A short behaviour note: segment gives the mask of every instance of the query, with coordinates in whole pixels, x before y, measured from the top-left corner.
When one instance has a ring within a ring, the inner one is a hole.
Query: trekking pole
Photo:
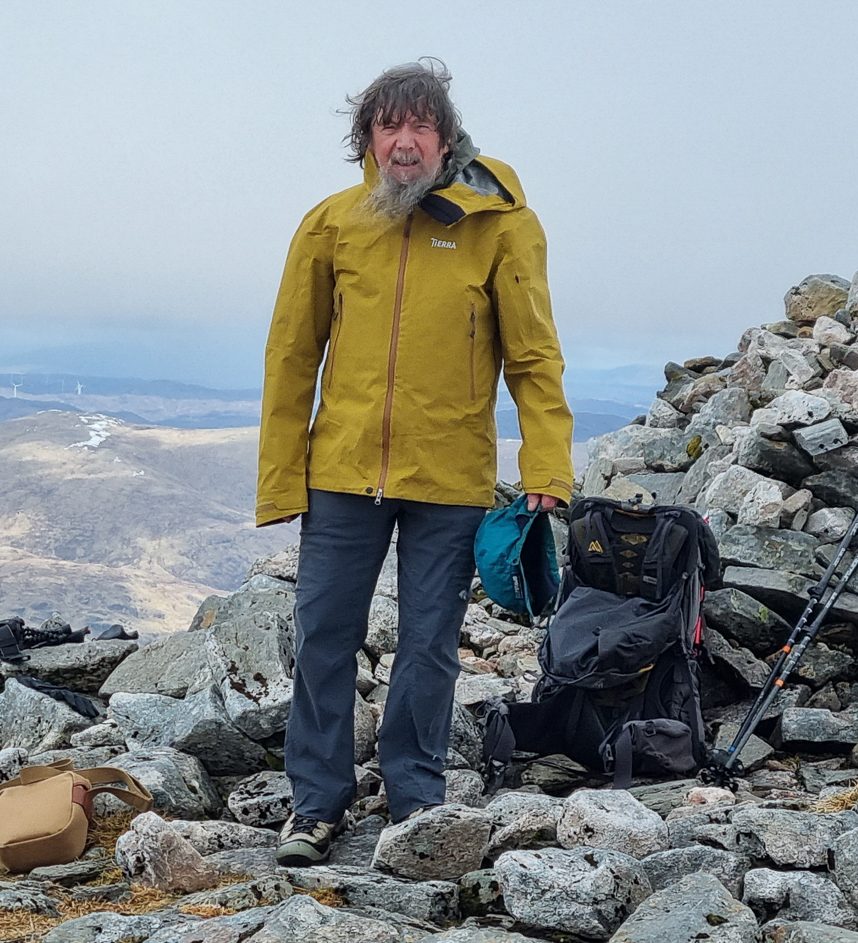
[[[854,517],[835,554],[819,582],[808,590],[809,599],[802,614],[781,650],[775,665],[729,747],[725,750],[715,750],[711,752],[707,766],[701,773],[701,779],[705,782],[736,789],[735,776],[743,774],[744,770],[739,760],[740,753],[821,628],[830,610],[858,569],[858,552],[854,557],[844,575],[837,582],[820,610],[808,626],[808,621],[820,602],[858,529],[858,511]]]

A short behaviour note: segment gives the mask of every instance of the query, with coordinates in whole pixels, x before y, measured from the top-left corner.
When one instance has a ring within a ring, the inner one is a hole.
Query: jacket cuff
[[[571,484],[556,478],[552,478],[547,482],[543,481],[539,482],[522,482],[522,490],[527,494],[542,494],[557,498],[567,506],[571,498],[572,488]]]
[[[301,514],[309,510],[306,502],[292,506],[285,503],[281,504],[271,501],[259,503],[256,508],[255,523],[256,528],[283,522],[289,517]]]

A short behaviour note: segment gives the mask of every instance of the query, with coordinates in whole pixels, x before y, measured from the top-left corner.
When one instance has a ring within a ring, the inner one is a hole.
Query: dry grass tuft
[[[239,911],[234,909],[213,905],[186,905],[178,908],[180,913],[198,916],[206,919],[216,917],[233,915]]]
[[[858,780],[850,783],[849,788],[841,792],[836,793],[821,799],[817,799],[810,807],[810,811],[821,813],[832,813],[852,810],[858,803]]]
[[[347,901],[333,890],[328,888],[321,888],[308,890],[300,888],[294,888],[294,892],[308,895],[312,897],[320,903],[326,906],[334,908],[346,906]]]

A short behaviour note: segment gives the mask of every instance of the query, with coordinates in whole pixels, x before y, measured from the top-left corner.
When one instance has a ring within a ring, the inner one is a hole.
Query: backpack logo
[[[431,246],[436,248],[451,249],[455,250],[457,246],[455,241],[441,240],[430,236]]]
[[[604,553],[603,548],[598,540],[594,540],[589,543],[588,549],[588,553],[597,553],[601,554]]]

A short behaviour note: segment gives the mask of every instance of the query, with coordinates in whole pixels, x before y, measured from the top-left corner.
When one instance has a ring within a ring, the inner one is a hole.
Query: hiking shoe
[[[312,817],[292,813],[281,830],[275,854],[278,864],[282,866],[308,867],[321,864],[327,860],[333,838],[340,833],[344,824],[344,818],[336,823],[323,822]]]

